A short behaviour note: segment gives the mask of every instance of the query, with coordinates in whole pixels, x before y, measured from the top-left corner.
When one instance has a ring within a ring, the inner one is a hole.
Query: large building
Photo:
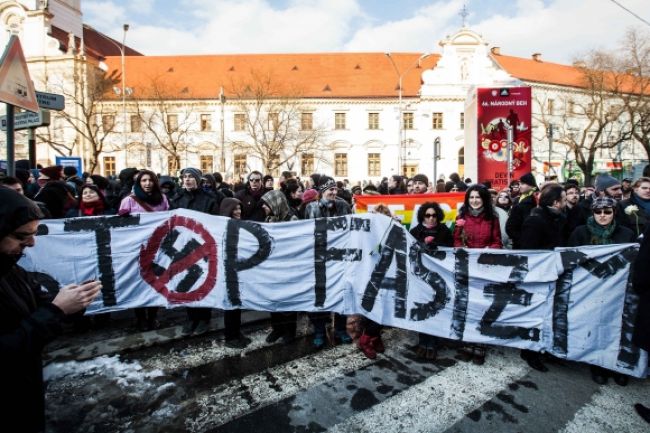
[[[5,30],[0,37],[13,33],[19,34],[37,90],[66,94],[66,114],[53,113],[51,126],[37,129],[37,161],[43,165],[52,164],[57,154],[77,155],[83,158],[84,167],[109,176],[127,167],[148,167],[160,173],[174,173],[185,165],[225,173],[227,177],[238,177],[256,169],[274,174],[287,169],[304,176],[316,171],[353,181],[377,180],[395,173],[448,175],[453,172],[465,173],[465,111],[469,93],[477,87],[532,86],[533,98],[533,168],[540,177],[557,174],[561,179],[576,173],[578,167],[567,143],[590,139],[589,97],[581,67],[545,62],[539,53],[527,58],[507,56],[466,27],[440,42],[436,53],[322,53],[253,55],[144,56],[82,23],[80,0],[22,1],[0,1],[0,20]],[[631,139],[609,146],[619,127],[615,123],[597,134],[603,145],[595,156],[594,171],[630,172],[647,158]],[[17,159],[25,157],[26,147],[17,139]],[[435,159],[434,144],[440,142],[440,154]],[[556,136],[547,133],[552,123]]]

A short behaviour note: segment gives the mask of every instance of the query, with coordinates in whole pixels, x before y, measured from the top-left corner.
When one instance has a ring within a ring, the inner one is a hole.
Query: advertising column
[[[477,88],[477,132],[478,136],[477,163],[478,182],[491,182],[492,188],[501,189],[507,186],[508,180],[508,164],[507,160],[508,130],[512,129],[513,144],[511,150],[512,166],[511,179],[517,179],[531,170],[531,87],[512,87],[508,88]]]

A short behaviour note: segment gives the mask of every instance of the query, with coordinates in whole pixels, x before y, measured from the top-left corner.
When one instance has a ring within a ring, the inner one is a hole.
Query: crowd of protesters
[[[319,173],[301,181],[290,172],[283,172],[277,182],[272,176],[255,170],[235,185],[225,183],[220,173],[209,174],[191,167],[181,170],[179,179],[133,168],[122,170],[116,180],[97,175],[80,174],[72,167],[52,166],[34,170],[18,166],[15,177],[1,177],[0,184],[33,200],[35,217],[54,218],[156,212],[182,208],[236,219],[269,223],[346,215],[354,212],[354,195],[427,194],[446,192],[463,192],[465,197],[453,224],[445,225],[443,211],[432,195],[423,198],[410,231],[425,254],[435,255],[438,247],[529,249],[552,249],[557,247],[625,243],[643,240],[650,208],[650,174],[647,166],[642,177],[620,181],[607,174],[598,174],[593,185],[581,186],[572,178],[561,184],[552,180],[539,186],[533,174],[527,173],[500,190],[451,174],[448,181],[442,179],[430,184],[427,175],[418,174],[409,179],[394,175],[375,184],[369,181],[355,187]],[[313,346],[318,350],[329,344],[351,344],[355,338],[360,349],[369,359],[384,351],[380,325],[362,317],[318,312],[307,314],[314,329]],[[289,344],[295,339],[298,312],[271,313],[271,331],[265,342]],[[241,333],[241,309],[225,311],[225,346],[243,350],[252,340]],[[187,308],[187,322],[183,328],[183,335],[198,335],[210,330],[211,308]],[[454,343],[419,332],[415,353],[422,359],[435,360],[440,346]],[[136,328],[141,331],[157,329],[160,325],[156,306],[134,309]],[[481,365],[485,362],[486,350],[482,345],[465,344],[457,346],[459,359]],[[521,357],[534,369],[545,373],[548,355],[522,349]],[[592,366],[592,380],[602,385],[611,377],[621,386],[627,385],[627,377]],[[637,329],[637,340],[647,342],[648,326]],[[90,326],[89,320],[78,315],[76,323],[82,331]],[[646,420],[650,420],[650,409],[638,404],[637,410]],[[373,211],[392,216],[387,205],[378,205]],[[647,303],[639,308],[639,317],[647,322]]]

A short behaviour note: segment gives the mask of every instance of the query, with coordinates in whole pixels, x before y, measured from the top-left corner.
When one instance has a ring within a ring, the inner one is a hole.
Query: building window
[[[104,132],[108,132],[112,131],[115,125],[115,116],[111,114],[109,115],[102,115],[102,127]]]
[[[346,113],[335,113],[335,129],[340,130],[346,129]]]
[[[301,172],[303,176],[308,176],[314,173],[314,155],[312,154],[307,154],[307,153],[302,155],[301,162]]]
[[[554,115],[554,99],[548,99],[547,102],[547,114],[552,115]]]
[[[268,114],[268,130],[271,131],[277,131],[279,127],[280,123],[279,118],[279,113],[275,112],[273,112]]]
[[[368,153],[368,176],[381,176],[381,161],[379,153]]]
[[[460,114],[460,118],[459,127],[460,129],[464,129],[465,125],[465,113],[463,112],[461,113]]]
[[[130,128],[131,132],[142,132],[142,121],[139,115],[131,115],[130,118]]]
[[[567,110],[569,114],[575,114],[575,101],[571,100],[569,100],[567,106]]]
[[[168,114],[167,117],[167,128],[168,132],[173,132],[178,131],[178,115],[174,114]]]
[[[104,177],[105,176],[112,176],[116,175],[116,158],[113,156],[108,156],[103,158]]]
[[[246,175],[247,167],[247,158],[245,154],[235,154],[234,157],[234,171],[235,177],[242,177]]]
[[[344,177],[348,176],[348,165],[347,154],[343,153],[335,153],[335,160],[334,175],[338,177]]]
[[[589,103],[587,106],[585,114],[590,116],[594,114],[594,103]]]
[[[432,128],[435,129],[443,129],[443,113],[439,112],[435,112],[433,113],[432,114]]]
[[[403,164],[405,165],[402,165],[402,175],[408,177],[406,178],[411,178],[416,175],[419,171],[418,169],[418,165],[407,164]]]
[[[200,168],[203,173],[212,173],[213,171],[213,165],[214,159],[212,155],[201,155],[200,158]]]
[[[302,113],[301,114],[301,130],[308,131],[313,130],[313,113],[309,112],[304,112]]]
[[[200,130],[203,131],[210,131],[212,130],[211,119],[211,114],[201,114],[200,117]]]
[[[177,175],[177,174],[180,169],[180,159],[178,156],[170,155],[167,158],[167,169],[168,174],[173,176]]]
[[[407,113],[403,113],[403,129],[407,130],[411,130],[414,129],[414,113],[410,112],[405,112]]]
[[[376,130],[380,129],[379,122],[379,113],[373,112],[369,113],[368,114],[368,129],[372,130]]]
[[[234,130],[237,131],[244,131],[246,126],[246,115],[243,113],[236,113],[234,116]]]

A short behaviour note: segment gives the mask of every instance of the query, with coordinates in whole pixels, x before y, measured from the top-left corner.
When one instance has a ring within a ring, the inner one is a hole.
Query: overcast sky
[[[618,45],[626,30],[633,27],[648,32],[650,27],[610,0],[82,0],[83,21],[121,42],[123,23],[130,23],[126,44],[146,55],[308,52],[344,51],[367,52],[405,51],[410,52],[440,52],[439,41],[462,26],[461,9],[467,5],[467,26],[483,35],[490,46],[500,46],[503,54],[528,57],[535,52],[541,52],[544,60],[570,64],[574,58],[592,49],[613,49]],[[650,22],[650,0],[615,0],[646,21]]]

